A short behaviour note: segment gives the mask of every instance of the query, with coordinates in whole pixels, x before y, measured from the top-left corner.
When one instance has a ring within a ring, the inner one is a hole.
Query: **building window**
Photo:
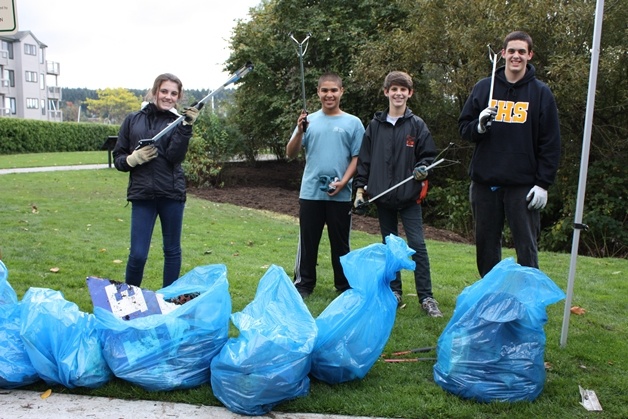
[[[16,99],[14,98],[9,97],[5,97],[5,112],[15,115],[16,113]]]
[[[41,106],[41,111],[42,115],[46,115],[46,113],[45,100],[43,99],[40,100]]]
[[[40,48],[40,58],[39,60],[40,64],[44,64],[45,60],[45,50],[44,48]]]
[[[37,54],[37,48],[35,45],[29,44],[24,44],[24,51],[25,55],[29,55],[36,56]]]
[[[3,70],[2,79],[2,86],[5,87],[15,87],[15,79],[14,70],[9,70],[5,69]]]
[[[37,82],[37,72],[27,71],[25,73],[25,78],[27,82]]]
[[[43,90],[45,89],[45,75],[42,73],[40,73],[40,89]]]
[[[9,60],[14,58],[13,49],[13,43],[9,42],[2,40],[4,41],[1,41],[0,49],[7,52]]]
[[[35,98],[26,98],[26,108],[29,109],[38,109],[39,107],[39,99]]]

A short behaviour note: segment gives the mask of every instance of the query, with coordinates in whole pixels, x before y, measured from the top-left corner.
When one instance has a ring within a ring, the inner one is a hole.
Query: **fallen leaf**
[[[107,251],[106,248],[102,248],[98,251],[101,253],[103,253]]]
[[[49,389],[47,390],[43,393],[40,395],[41,399],[46,399],[51,395],[52,391],[53,390]]]
[[[113,263],[117,264],[121,264],[122,262],[122,260],[116,259],[117,260],[113,260]]]
[[[577,315],[581,315],[587,312],[586,311],[586,310],[578,306],[573,306],[572,308],[571,306],[570,312]]]
[[[546,362],[548,361],[544,362],[544,367],[546,370],[550,370],[552,369],[552,365],[548,362]]]
[[[56,267],[52,267],[54,268],[50,268],[50,272],[54,273],[58,273],[60,270],[60,268]]]

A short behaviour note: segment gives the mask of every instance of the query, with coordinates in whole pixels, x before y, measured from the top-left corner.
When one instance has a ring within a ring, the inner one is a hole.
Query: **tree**
[[[89,111],[97,115],[102,120],[114,124],[120,124],[126,116],[128,114],[133,111],[139,110],[142,102],[142,97],[133,95],[129,90],[122,88],[107,88],[97,90],[98,99],[93,99],[87,98],[86,101]]]
[[[584,0],[532,0],[525,2],[481,0],[396,0],[392,2],[324,0],[265,0],[251,13],[251,20],[237,24],[231,39],[232,53],[227,64],[233,71],[249,60],[255,64],[255,70],[243,80],[236,93],[235,122],[252,149],[271,148],[280,156],[294,127],[301,104],[301,83],[298,56],[288,34],[293,32],[297,41],[312,33],[305,59],[306,97],[311,111],[318,108],[315,92],[317,78],[324,70],[337,71],[345,81],[344,110],[357,115],[366,123],[386,103],[380,89],[383,78],[391,70],[402,70],[412,74],[416,91],[408,106],[427,122],[438,146],[443,149],[451,142],[457,143],[445,156],[461,163],[434,171],[434,185],[426,203],[428,216],[433,224],[454,222],[454,230],[468,232],[470,213],[466,197],[468,184],[467,169],[473,147],[459,141],[457,118],[474,84],[492,71],[487,45],[499,52],[503,37],[512,30],[526,30],[535,40],[535,55],[532,61],[539,78],[550,86],[556,97],[561,120],[562,158],[557,181],[550,192],[550,201],[543,215],[543,245],[545,249],[568,251],[577,189],[593,32],[595,2]],[[624,0],[606,0],[590,158],[590,185],[595,185],[595,194],[585,202],[585,221],[592,229],[580,239],[590,255],[628,255],[628,232],[625,207],[628,160],[628,49],[625,40],[628,11]]]

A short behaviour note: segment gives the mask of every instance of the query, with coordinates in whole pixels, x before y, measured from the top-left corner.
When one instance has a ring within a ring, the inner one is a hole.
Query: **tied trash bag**
[[[341,258],[341,263],[351,288],[340,295],[317,317],[318,335],[312,358],[311,374],[317,379],[332,384],[363,378],[380,356],[388,340],[396,318],[397,301],[390,288],[390,283],[401,269],[413,270],[416,264],[409,257],[416,252],[407,246],[404,240],[394,235],[390,235],[385,238],[386,244],[375,244],[351,252]]]
[[[445,390],[466,399],[471,399],[482,402],[501,401],[531,401],[537,398],[543,389],[545,380],[544,351],[546,342],[543,326],[547,322],[546,307],[565,298],[565,294],[540,270],[516,264],[513,258],[508,258],[496,265],[483,279],[464,289],[458,298],[453,316],[439,338],[437,348],[437,362],[433,368],[435,382]]]
[[[65,300],[61,292],[43,288],[30,288],[25,294],[20,305],[21,317],[21,337],[30,360],[41,378],[49,384],[60,384],[68,388],[82,387],[97,388],[107,383],[113,376],[103,357],[97,333],[93,314],[81,312],[76,304]]]
[[[240,330],[240,336],[230,339],[211,363],[211,385],[214,395],[232,412],[247,415],[262,415],[269,412],[281,402],[307,395],[310,388],[309,373],[311,362],[310,355],[315,343],[317,331],[314,319],[290,279],[280,267],[272,264],[260,281],[254,300],[241,311],[231,316],[233,324]]]
[[[115,376],[138,385],[148,391],[165,391],[195,387],[209,382],[210,362],[227,341],[231,304],[226,273],[226,265],[207,265],[195,268],[167,287],[157,291],[166,299],[173,299],[185,294],[200,293],[197,297],[183,304],[166,314],[157,314],[125,320],[102,308],[96,306],[95,314],[104,356]]]
[[[20,310],[17,296],[14,290],[8,282],[8,270],[2,261],[0,261],[0,388],[7,389],[11,389],[16,388],[34,383],[38,381],[39,377],[29,358],[20,335]]]

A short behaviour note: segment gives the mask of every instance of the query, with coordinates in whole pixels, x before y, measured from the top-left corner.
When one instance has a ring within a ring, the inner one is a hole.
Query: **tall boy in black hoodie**
[[[535,78],[535,68],[527,62],[533,58],[533,41],[526,32],[517,31],[506,35],[501,53],[506,64],[495,72],[493,97],[489,98],[491,77],[484,78],[475,85],[459,117],[459,131],[462,138],[476,144],[469,170],[471,179],[470,198],[474,220],[477,264],[480,275],[484,276],[501,260],[502,239],[504,220],[508,220],[516,251],[518,264],[538,268],[538,239],[540,232],[540,211],[547,204],[547,190],[554,181],[560,159],[560,137],[558,113],[554,97],[548,86]]]

